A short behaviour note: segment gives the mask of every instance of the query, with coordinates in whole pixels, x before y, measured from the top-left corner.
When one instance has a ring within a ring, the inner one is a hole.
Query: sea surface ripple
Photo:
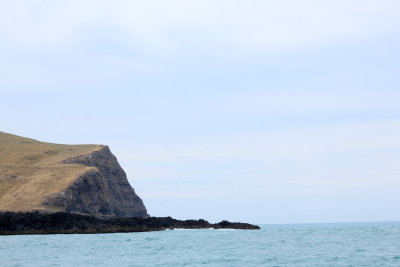
[[[400,222],[389,222],[385,223],[355,223],[262,225],[260,231],[240,230],[215,230],[211,229],[193,230],[181,230],[181,229],[141,233],[49,235],[0,236],[0,266],[198,266],[202,265],[219,266],[400,266]]]

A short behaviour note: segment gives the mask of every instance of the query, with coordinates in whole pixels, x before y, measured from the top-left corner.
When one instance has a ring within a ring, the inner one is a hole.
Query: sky
[[[49,142],[72,144],[106,144],[117,157],[130,182],[152,216],[171,216],[179,219],[202,218],[215,222],[225,219],[255,223],[279,223],[377,221],[400,221],[400,2],[396,0],[305,0],[259,1],[255,0],[83,1],[15,1],[1,0],[0,5],[0,123],[2,131]]]

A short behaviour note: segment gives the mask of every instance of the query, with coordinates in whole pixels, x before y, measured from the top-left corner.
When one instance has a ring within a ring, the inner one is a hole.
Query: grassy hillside
[[[49,210],[42,205],[48,195],[55,194],[60,192],[68,187],[72,183],[82,174],[95,168],[77,164],[62,164],[62,161],[67,158],[88,154],[104,147],[100,145],[66,145],[47,143],[2,132],[0,132],[0,210],[24,211],[33,210]],[[52,209],[57,212],[57,207]]]

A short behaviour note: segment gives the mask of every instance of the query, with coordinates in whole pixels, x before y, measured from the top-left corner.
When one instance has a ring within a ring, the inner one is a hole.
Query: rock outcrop
[[[147,211],[143,203],[129,183],[126,175],[115,157],[107,146],[99,145],[64,145],[45,143],[0,132],[0,211],[21,211],[25,212],[37,210],[47,212],[56,212],[65,211],[73,213],[93,215],[102,218],[113,218],[139,216],[148,217]]]
[[[219,229],[232,229],[255,230],[260,229],[260,226],[243,223],[235,223],[224,221],[216,224],[212,224],[203,219],[197,220],[177,220],[170,217],[151,217],[147,218],[139,217],[106,219],[102,219],[92,216],[69,213],[65,212],[49,213],[31,212],[25,213],[21,212],[17,213],[11,212],[0,212],[0,235],[35,234],[69,234],[78,233],[82,234],[89,233],[105,233],[128,232],[139,232],[156,231],[179,228],[192,229],[206,229],[210,228]]]
[[[130,185],[124,171],[120,166],[116,158],[111,152],[107,146],[86,155],[81,155],[76,157],[68,158],[62,161],[63,164],[79,164],[96,168],[78,177],[78,179],[67,188],[59,193],[49,196],[47,201],[43,203],[48,206],[62,207],[65,211],[86,214],[92,214],[101,217],[119,217],[148,216],[142,200],[136,195],[134,190]]]
[[[128,182],[127,177],[117,160],[108,147],[103,145],[66,145],[47,143],[0,132],[0,235],[31,234],[105,233],[154,231],[167,229],[182,228],[194,229],[205,228],[259,229],[258,226],[245,223],[234,223],[223,221],[217,224],[212,224],[204,220],[177,220],[170,217],[150,217],[142,201]]]

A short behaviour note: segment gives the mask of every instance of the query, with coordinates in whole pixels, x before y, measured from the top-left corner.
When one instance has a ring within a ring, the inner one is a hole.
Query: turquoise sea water
[[[262,230],[256,231],[234,230],[170,230],[157,232],[112,234],[70,235],[0,236],[0,266],[196,266],[205,264],[215,266],[400,266],[400,221],[389,223],[364,223],[318,224],[267,225],[261,225]]]

